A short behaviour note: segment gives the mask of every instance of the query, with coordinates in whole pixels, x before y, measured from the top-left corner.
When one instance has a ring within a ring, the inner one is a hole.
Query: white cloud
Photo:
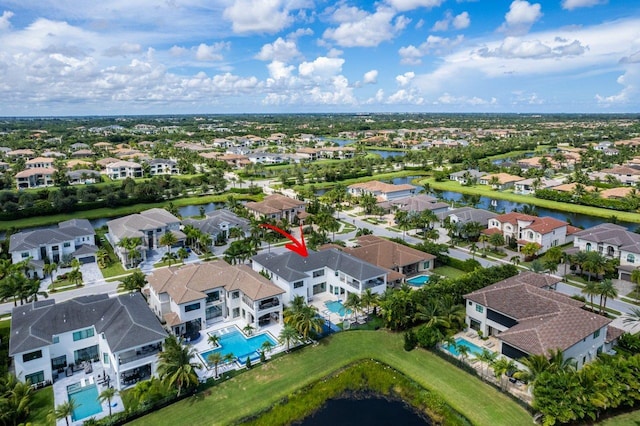
[[[422,7],[427,8],[432,8],[440,6],[445,0],[386,0],[388,4],[395,8],[396,10],[401,11],[407,11],[415,9]]]
[[[141,44],[124,42],[117,46],[113,46],[107,49],[104,53],[104,55],[109,57],[118,56],[126,56],[130,54],[136,54],[142,52],[142,48]]]
[[[301,55],[297,48],[296,42],[292,40],[285,40],[280,37],[272,43],[263,45],[260,52],[254,57],[257,59],[267,61],[277,60],[278,61],[287,62]]]
[[[422,105],[425,103],[425,99],[419,93],[414,90],[401,89],[391,95],[387,98],[386,103],[391,104],[403,104]]]
[[[232,22],[232,28],[235,33],[275,33],[282,30],[292,24],[294,19],[291,13],[294,2],[283,0],[235,0],[232,5],[227,7],[223,13],[223,18]]]
[[[566,10],[573,10],[577,8],[588,7],[592,7],[597,5],[606,4],[608,0],[562,0],[562,8]]]
[[[11,28],[11,24],[10,20],[14,15],[14,13],[10,11],[5,10],[0,18],[0,31],[2,31],[7,30]]]
[[[492,49],[485,48],[478,49],[477,53],[481,56],[505,58],[532,59],[537,59],[574,56],[584,54],[588,47],[584,46],[577,39],[569,43],[566,39],[556,38],[552,41],[544,43],[539,40],[531,39],[525,39],[514,37],[506,37],[499,47]]]
[[[636,67],[629,67],[624,74],[619,76],[615,82],[625,87],[617,94],[607,96],[596,94],[595,98],[599,105],[606,107],[617,106],[630,103],[636,99],[640,94],[640,70]]]
[[[460,29],[464,29],[469,27],[471,21],[468,12],[465,11],[458,15],[454,17],[454,18],[452,22],[454,28],[460,30]]]
[[[407,86],[415,77],[415,73],[413,72],[407,72],[403,74],[396,76],[396,82],[401,86]]]
[[[174,45],[169,49],[169,53],[171,56],[178,57],[186,55],[189,51],[187,48],[180,46]]]
[[[229,42],[218,42],[211,45],[209,45],[202,43],[197,47],[195,55],[196,60],[201,61],[220,61],[224,58],[221,51],[229,48]]]
[[[447,91],[437,98],[434,104],[459,105],[467,105],[476,106],[481,105],[496,104],[497,102],[496,98],[492,98],[488,101],[479,97],[455,96],[451,95]]]
[[[348,47],[373,47],[378,45],[383,42],[394,38],[397,33],[406,27],[408,21],[405,17],[401,16],[396,17],[395,11],[388,7],[378,7],[375,12],[371,14],[356,8],[349,8],[341,7],[333,13],[332,18],[334,22],[340,22],[337,28],[327,28],[323,34],[323,38],[335,41],[339,46]],[[344,9],[349,9],[347,14]]]
[[[366,84],[373,84],[377,83],[378,71],[376,70],[371,70],[367,72],[366,72],[363,77],[363,83]]]
[[[298,67],[299,76],[312,78],[317,77],[325,78],[333,76],[341,72],[344,59],[340,58],[318,57],[312,62],[302,62]]]
[[[303,36],[310,36],[314,34],[314,31],[310,28],[299,28],[295,31],[291,33],[287,34],[287,39],[292,40],[294,40]]]
[[[327,57],[333,58],[342,56],[344,52],[342,50],[334,48],[331,48],[327,53]]]
[[[276,60],[267,65],[268,70],[271,77],[276,80],[282,79],[286,79],[290,78],[292,73],[296,68],[292,65],[288,65],[282,62]]]
[[[406,64],[415,65],[421,63],[421,58],[430,53],[434,53],[441,55],[449,51],[463,42],[465,36],[459,35],[454,38],[449,38],[429,35],[426,40],[417,47],[412,45],[400,48],[398,52],[401,58],[401,63]]]
[[[415,29],[419,29],[423,27],[425,22],[424,19],[421,19],[416,23],[415,28]]]
[[[532,4],[524,0],[515,0],[511,3],[509,11],[505,15],[505,21],[499,29],[509,34],[517,35],[527,33],[533,24],[540,19],[543,15],[541,11],[541,5],[538,3]]]
[[[626,56],[620,59],[620,63],[640,63],[640,51],[638,51],[628,56]]]
[[[447,12],[444,19],[435,22],[431,29],[431,31],[447,31],[451,22],[452,18],[451,12]]]

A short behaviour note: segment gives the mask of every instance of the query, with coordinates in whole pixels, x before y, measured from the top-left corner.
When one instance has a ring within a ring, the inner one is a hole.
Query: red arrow
[[[308,253],[305,242],[302,227],[300,224],[300,232],[301,238],[298,240],[290,234],[283,230],[273,225],[264,223],[259,226],[267,228],[279,233],[285,237],[291,240],[292,242],[285,245],[286,248],[293,251],[303,257],[307,257]]]

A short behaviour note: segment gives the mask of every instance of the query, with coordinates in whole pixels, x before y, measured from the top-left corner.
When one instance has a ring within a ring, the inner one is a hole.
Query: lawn
[[[46,420],[49,413],[54,407],[53,387],[50,386],[34,392],[32,400],[31,412],[29,416],[29,424],[34,426],[51,425],[55,424]]]
[[[439,275],[443,276],[447,278],[454,278],[454,279],[466,274],[465,272],[450,266],[440,266],[442,267],[438,267],[434,268],[433,272],[435,275]]]
[[[518,203],[527,204],[562,211],[606,218],[610,218],[614,215],[617,219],[628,222],[640,223],[640,214],[633,212],[627,212],[582,205],[558,202],[554,201],[541,199],[528,195],[520,195],[509,192],[493,190],[488,186],[484,185],[468,186],[462,186],[458,182],[450,181],[445,181],[437,182],[432,178],[421,180],[421,185],[429,184],[432,189],[439,190],[444,190],[467,194],[471,194],[489,197],[496,199],[501,199]]]
[[[611,418],[602,421],[598,423],[602,426],[636,426],[640,425],[640,409],[632,412],[624,414]]]
[[[203,423],[228,424],[265,408],[303,386],[320,379],[355,360],[366,358],[375,358],[390,365],[413,379],[422,386],[438,393],[454,408],[478,425],[531,425],[531,415],[509,398],[485,383],[430,353],[419,349],[409,352],[403,351],[403,335],[382,331],[348,331],[324,339],[318,344],[276,359],[214,387],[207,396],[200,395],[179,402],[135,421],[131,424],[147,425],[199,424]]]

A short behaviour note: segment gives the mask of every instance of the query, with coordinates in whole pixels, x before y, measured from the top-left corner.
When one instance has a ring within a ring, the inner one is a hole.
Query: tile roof
[[[268,214],[279,213],[283,211],[297,208],[301,208],[305,205],[305,201],[296,200],[280,194],[271,194],[263,199],[261,202],[247,202],[245,205],[246,208],[262,214]]]
[[[597,243],[604,243],[612,245],[625,250],[634,250],[640,243],[640,235],[629,231],[625,228],[619,225],[607,223],[603,223],[593,227],[574,233],[574,237],[586,241]]]
[[[157,270],[147,277],[147,281],[157,294],[167,293],[175,303],[181,304],[206,298],[205,292],[216,288],[223,287],[228,291],[238,290],[254,301],[282,294],[284,291],[264,277],[250,268],[246,265],[231,265],[221,260],[198,264],[192,264],[180,267],[165,268]]]
[[[31,168],[16,173],[15,178],[26,178],[37,175],[52,175],[55,173],[55,169],[51,168],[39,167]]]
[[[235,227],[247,232],[250,227],[250,221],[237,215],[230,211],[225,209],[220,209],[207,213],[205,218],[201,219],[186,219],[181,222],[185,226],[190,225],[198,229],[202,232],[209,234],[217,234],[222,232],[222,225],[227,224],[229,229]]]
[[[10,356],[53,344],[53,335],[95,326],[97,334],[104,333],[112,351],[117,352],[165,339],[167,335],[156,317],[150,309],[140,293],[132,293],[111,298],[107,294],[78,297],[67,301],[57,303],[53,300],[46,300],[15,307],[12,312],[12,320],[9,350]]]
[[[354,256],[367,262],[386,269],[392,269],[407,266],[415,263],[434,260],[436,257],[433,255],[373,235],[366,235],[358,238],[357,242],[361,247],[349,248],[345,248],[344,251]]]
[[[371,181],[353,184],[348,186],[348,188],[353,188],[362,189],[373,192],[378,192],[387,193],[403,191],[408,190],[414,190],[417,188],[415,186],[408,184],[402,184],[398,185],[386,183],[379,181]]]
[[[496,336],[501,340],[530,354],[545,354],[552,349],[565,350],[610,323],[609,319],[583,309],[584,304],[565,295],[544,289],[561,280],[550,276],[528,272],[499,282],[464,296],[466,298],[517,321],[517,324]]]

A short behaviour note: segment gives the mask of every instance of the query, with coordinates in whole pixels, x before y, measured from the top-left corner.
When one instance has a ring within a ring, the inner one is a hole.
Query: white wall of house
[[[565,359],[573,358],[577,364],[577,368],[582,368],[587,363],[593,360],[597,357],[598,351],[605,351],[605,342],[607,326],[605,326],[594,333],[586,337],[563,352]]]
[[[620,266],[627,266],[640,267],[640,253],[637,253],[626,250],[620,250]]]
[[[70,240],[54,244],[45,244],[46,256],[52,261],[54,261],[54,248],[57,248],[57,252],[61,260],[65,255],[71,255],[76,249],[74,238]],[[17,263],[31,257],[35,260],[42,260],[40,247],[28,250],[12,252],[12,263]]]
[[[620,258],[620,254],[619,246],[607,243],[599,243],[575,237],[573,242],[575,247],[579,248],[581,252],[582,251],[588,252],[589,251],[597,251],[603,255],[610,258]]]

